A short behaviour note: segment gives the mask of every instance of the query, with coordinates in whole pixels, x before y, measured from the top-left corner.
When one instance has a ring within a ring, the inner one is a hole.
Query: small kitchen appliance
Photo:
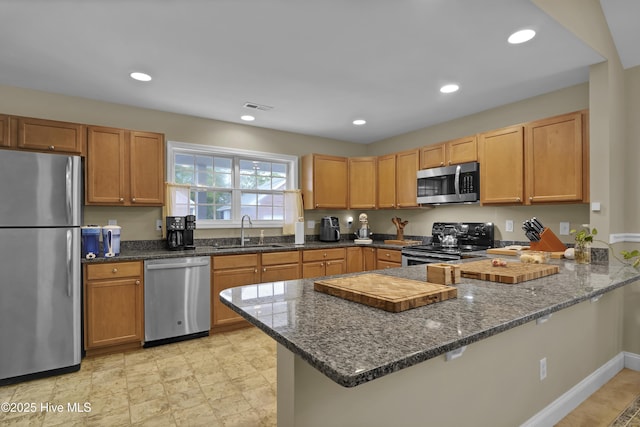
[[[340,230],[339,221],[337,217],[326,216],[321,219],[320,228],[320,233],[319,240],[326,242],[335,242],[340,240]]]
[[[405,266],[445,262],[474,256],[469,252],[485,250],[494,246],[494,223],[459,222],[455,223],[435,222],[432,227],[432,236],[431,243],[426,245],[407,246],[402,249],[402,265]]]
[[[166,216],[167,246],[169,250],[180,250],[184,248],[185,217],[179,216]]]
[[[354,241],[355,244],[372,244],[371,234],[372,235],[368,222],[368,217],[366,213],[361,213],[359,216],[359,221],[361,225],[357,232],[355,232],[356,238]]]
[[[105,257],[112,257],[120,255],[120,245],[121,227],[116,225],[107,225],[102,227],[103,243],[103,249]]]
[[[424,204],[474,203],[479,202],[480,198],[479,170],[480,166],[478,162],[471,162],[456,165],[419,170],[417,173],[417,204]]]
[[[195,250],[194,237],[194,231],[196,228],[196,219],[195,215],[185,215],[184,245],[184,249],[189,250]]]
[[[88,225],[81,227],[81,257],[88,259],[92,259],[99,256],[99,243],[101,231],[101,227],[97,225]]]

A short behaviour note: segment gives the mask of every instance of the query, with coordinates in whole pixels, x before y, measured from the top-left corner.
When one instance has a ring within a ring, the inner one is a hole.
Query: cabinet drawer
[[[401,263],[402,261],[401,251],[394,250],[378,249],[377,252],[377,259],[381,261],[392,262],[397,263]]]
[[[257,252],[252,254],[234,255],[229,255],[215,256],[212,258],[213,262],[213,269],[224,269],[228,268],[249,267],[257,267],[258,263],[258,256]]]
[[[303,253],[303,262],[316,261],[320,261],[332,259],[341,259],[345,258],[345,248],[333,248],[331,249],[325,249],[305,250]]]
[[[143,273],[142,268],[142,262],[114,262],[112,263],[105,263],[86,266],[86,280],[93,280],[108,279],[130,277],[141,277]]]
[[[288,251],[285,252],[262,253],[262,265],[264,266],[268,265],[287,264],[299,263],[299,251]]]

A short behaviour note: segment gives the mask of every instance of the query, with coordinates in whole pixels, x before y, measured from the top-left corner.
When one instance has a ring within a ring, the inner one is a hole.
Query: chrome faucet
[[[247,218],[249,222],[249,223],[252,227],[252,222],[250,216],[246,214],[242,216],[241,221],[241,246],[245,246],[245,240],[244,226],[244,222],[245,218]],[[245,239],[247,240],[249,240],[250,239]]]

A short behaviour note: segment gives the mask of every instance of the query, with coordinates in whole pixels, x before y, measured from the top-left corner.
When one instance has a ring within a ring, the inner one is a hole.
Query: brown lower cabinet
[[[140,347],[144,339],[144,304],[143,261],[138,261],[95,264],[84,266],[84,344],[87,355],[103,353],[109,351],[116,351],[131,347]]]
[[[376,269],[383,269],[401,267],[402,263],[402,259],[401,250],[383,249],[378,248],[377,251],[377,256]]]
[[[302,256],[302,278],[309,278],[332,275],[341,274],[346,273],[346,252],[345,248],[332,248],[330,249],[322,249],[304,250]]]

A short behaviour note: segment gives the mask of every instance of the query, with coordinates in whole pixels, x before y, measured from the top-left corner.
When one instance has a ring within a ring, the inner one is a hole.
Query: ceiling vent
[[[252,110],[256,110],[267,111],[272,110],[274,107],[251,102],[246,102],[243,106],[248,109]]]

